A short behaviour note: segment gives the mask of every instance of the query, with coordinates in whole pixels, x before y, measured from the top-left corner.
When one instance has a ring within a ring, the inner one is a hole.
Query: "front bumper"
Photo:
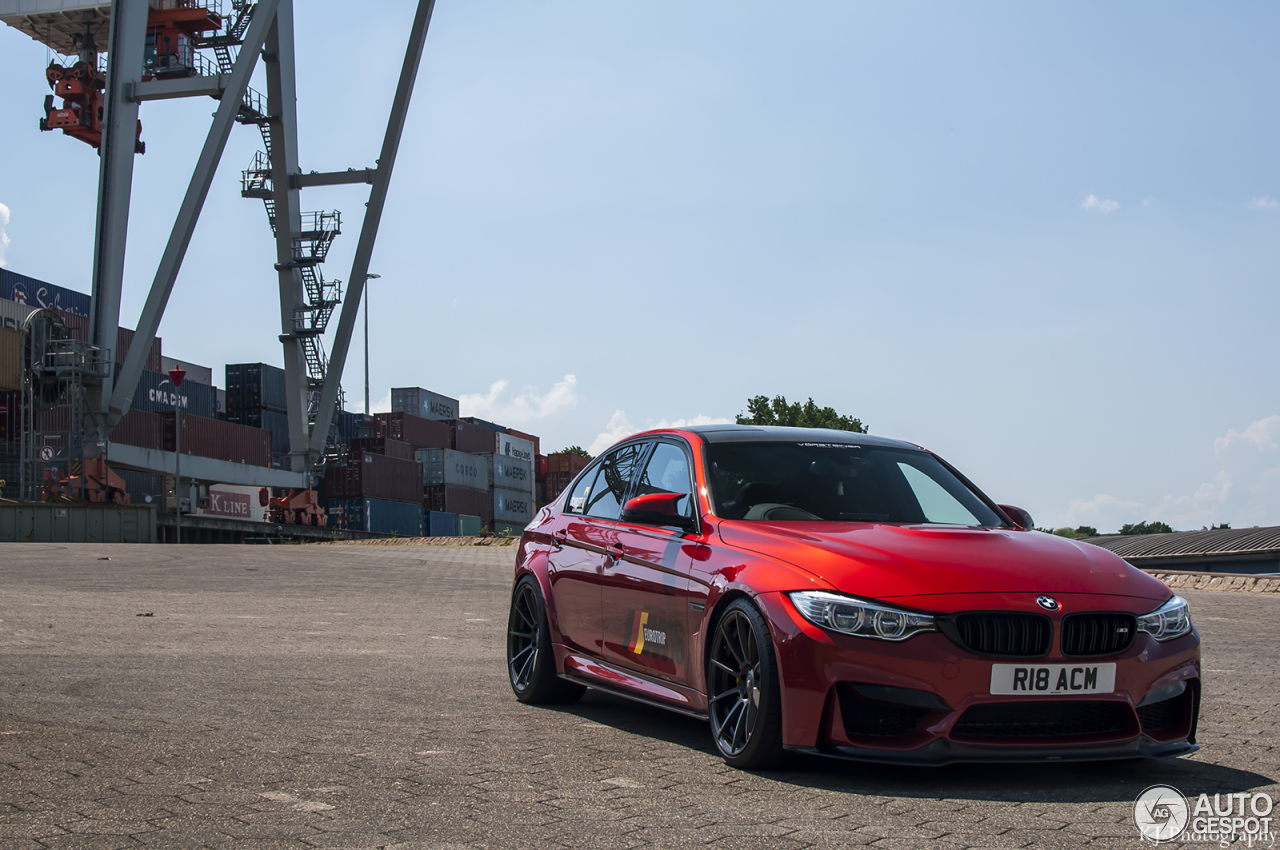
[[[798,751],[873,762],[931,765],[970,761],[1015,762],[1067,761],[1173,757],[1196,752],[1195,733],[1200,691],[1199,638],[1195,632],[1162,644],[1141,633],[1127,650],[1114,656],[1087,660],[1062,656],[1055,637],[1050,653],[1029,663],[1116,663],[1115,689],[1112,693],[1050,697],[991,695],[991,664],[1017,662],[1021,659],[976,656],[939,633],[924,633],[899,643],[842,635],[821,630],[803,618],[783,593],[759,596],[777,649],[781,682],[784,747]],[[959,722],[981,717],[1014,717],[1006,729],[994,723]],[[1071,611],[1087,610],[1090,600],[1070,600]],[[1077,717],[1098,716],[1094,725],[1077,723]],[[1151,701],[1168,692],[1174,695],[1157,707]],[[1023,714],[1040,719],[1020,725],[1016,720]],[[1054,717],[1070,718],[1056,727]]]

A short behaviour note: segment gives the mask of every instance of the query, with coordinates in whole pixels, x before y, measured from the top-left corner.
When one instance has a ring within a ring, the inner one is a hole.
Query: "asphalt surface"
[[[513,549],[428,547],[119,546],[6,544],[0,548],[0,848],[232,847],[237,848],[684,847],[1138,847],[1131,806],[1138,793],[1154,783],[1171,783],[1186,794],[1263,790],[1280,799],[1276,638],[1280,594],[1187,592],[1205,641],[1206,697],[1199,755],[1170,762],[907,769],[802,759],[783,772],[751,774],[730,769],[713,753],[705,723],[593,693],[568,710],[527,707],[515,702],[504,677],[503,644]]]

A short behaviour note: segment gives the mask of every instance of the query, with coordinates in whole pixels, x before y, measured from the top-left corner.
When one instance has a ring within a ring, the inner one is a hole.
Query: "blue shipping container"
[[[207,385],[184,381],[175,392],[170,378],[164,374],[143,369],[131,405],[131,409],[147,412],[174,412],[176,395],[178,408],[182,413],[207,418],[214,418],[216,410],[216,394],[214,388]]]
[[[430,510],[427,514],[427,536],[434,537],[452,537],[457,536],[458,514]]]
[[[64,288],[4,269],[0,269],[0,298],[25,304],[31,307],[41,307],[56,308],[75,315],[87,318],[91,317],[91,299],[89,295]]]
[[[365,498],[343,498],[328,500],[329,525],[333,527],[384,534],[392,534],[405,537],[424,537],[424,514],[422,505]]]

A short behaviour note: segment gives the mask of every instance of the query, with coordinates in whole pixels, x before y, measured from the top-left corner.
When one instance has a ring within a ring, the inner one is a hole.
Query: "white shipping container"
[[[393,388],[391,392],[392,402],[392,412],[402,412],[434,420],[451,420],[459,418],[459,404],[458,400],[432,392],[422,388]]]
[[[0,299],[0,327],[7,329],[20,331],[26,318],[37,309],[27,305],[4,299]]]
[[[504,433],[495,433],[495,454],[517,458],[531,464],[536,460],[535,446],[531,441]]]
[[[487,456],[491,484],[495,488],[508,489],[525,493],[532,493],[534,488],[534,476],[532,464],[512,456],[495,455]]]
[[[447,485],[482,491],[488,491],[490,484],[489,463],[484,456],[471,454],[449,449],[419,449],[414,452],[415,459],[423,466],[423,486]]]
[[[509,522],[524,525],[532,520],[534,505],[532,494],[495,488],[493,492],[493,518],[495,522]]]

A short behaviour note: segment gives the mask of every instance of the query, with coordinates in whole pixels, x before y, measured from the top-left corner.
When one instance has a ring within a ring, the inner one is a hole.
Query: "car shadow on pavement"
[[[873,764],[792,753],[783,769],[759,772],[755,775],[787,784],[847,793],[910,798],[916,797],[1017,802],[1114,802],[1134,800],[1144,789],[1156,784],[1172,785],[1186,796],[1246,791],[1277,783],[1276,779],[1253,772],[1201,761],[1203,755],[1156,761],[1141,759],[1099,762],[1012,764],[953,764],[936,768]],[[590,689],[578,704],[553,709],[627,733],[682,746],[701,754],[712,764],[722,763],[711,742],[707,721],[699,720]]]

